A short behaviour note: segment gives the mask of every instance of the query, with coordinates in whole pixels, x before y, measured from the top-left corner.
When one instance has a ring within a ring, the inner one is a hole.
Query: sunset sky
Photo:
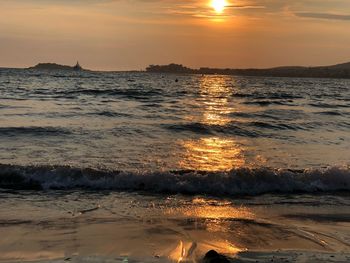
[[[0,67],[26,67],[41,62],[56,62],[62,64],[74,64],[78,59],[85,68],[104,70],[118,70],[143,69],[150,64],[180,63],[192,67],[206,66],[239,68],[254,67],[267,67],[285,65],[325,65],[350,61],[350,0],[226,0],[226,7],[220,12],[216,11],[210,0],[55,0],[0,0]]]

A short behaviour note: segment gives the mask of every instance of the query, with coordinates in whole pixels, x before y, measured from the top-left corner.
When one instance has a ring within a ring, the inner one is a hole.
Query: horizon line
[[[268,67],[240,67],[242,68],[236,67],[216,67],[206,66],[194,67],[194,68],[186,66],[185,64],[172,62],[165,64],[149,64],[146,68],[140,69],[127,69],[123,70],[113,69],[109,70],[97,69],[87,69],[83,68],[83,69],[88,71],[103,72],[146,72],[147,67],[152,65],[155,66],[165,66],[173,64],[180,65],[187,67],[190,69],[194,70],[198,70],[202,68],[214,69],[218,69],[222,70],[224,69],[239,70],[244,70],[257,69],[259,70],[270,69],[288,67],[302,67],[306,68],[319,67],[328,67],[346,64],[350,63],[350,59],[346,61],[334,64],[316,65],[279,65]],[[40,62],[35,65],[34,65],[27,67],[16,67],[0,66],[0,69],[29,69],[36,66],[40,64],[55,64],[63,66],[67,66],[74,67],[74,65],[70,66],[70,65],[61,64],[54,62]]]

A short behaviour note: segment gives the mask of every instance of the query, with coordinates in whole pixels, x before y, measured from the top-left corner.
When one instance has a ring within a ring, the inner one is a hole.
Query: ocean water
[[[350,258],[350,194],[350,80],[186,75],[133,73],[73,72],[0,69],[0,235],[0,262],[200,262],[206,252],[213,249],[232,258],[232,262],[349,262]]]
[[[350,80],[334,79],[282,78],[208,75],[183,75],[138,73],[37,71],[10,69],[0,69],[0,187],[8,189],[29,189],[40,190],[75,189],[141,191],[157,193],[223,196],[254,195],[269,193],[329,192],[350,191]]]

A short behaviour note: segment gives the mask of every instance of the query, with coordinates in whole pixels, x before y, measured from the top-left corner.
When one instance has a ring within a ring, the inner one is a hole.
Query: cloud
[[[225,12],[218,14],[214,10],[210,5],[210,1],[196,0],[189,0],[185,1],[179,0],[176,1],[172,0],[138,0],[136,1],[147,3],[162,3],[161,8],[153,10],[154,13],[169,15],[173,15],[182,17],[205,18],[225,18],[236,16],[243,13],[248,12],[248,10],[257,10],[267,8],[263,5],[259,4],[254,4],[257,2],[249,1],[236,1],[235,3],[232,1],[228,1],[229,4],[225,7]]]
[[[303,12],[297,12],[293,14],[297,15],[295,16],[306,18],[320,19],[335,20],[349,20],[350,22],[350,15],[337,14],[329,13],[321,13]]]

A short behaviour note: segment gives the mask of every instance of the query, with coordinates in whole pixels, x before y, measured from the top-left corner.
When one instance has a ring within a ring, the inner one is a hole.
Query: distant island
[[[257,69],[253,68],[249,69],[236,69],[224,68],[226,69],[214,68],[202,67],[198,69],[192,69],[184,66],[180,64],[158,65],[151,65],[145,69],[146,71],[152,73],[176,73],[199,74],[209,74],[230,75],[253,76],[260,76],[283,77],[299,77],[322,78],[350,78],[350,62],[346,63],[328,66],[308,67],[297,66],[268,68],[266,69]]]
[[[80,65],[78,61],[75,66],[59,65],[61,64],[51,63],[40,63],[35,66],[29,68],[29,69],[40,70],[65,70],[76,71],[80,71],[84,70]]]
[[[208,74],[227,75],[250,76],[282,77],[294,77],[317,78],[339,78],[350,79],[350,62],[345,63],[327,66],[306,67],[300,66],[290,66],[261,69],[255,68],[242,69],[222,68],[216,68],[202,67],[198,69],[194,69],[178,64],[173,63],[166,65],[151,65],[146,68],[146,72],[151,73],[160,73],[195,74]],[[80,66],[78,61],[75,66],[62,65],[54,63],[40,63],[35,66],[27,68],[33,70],[54,70],[77,71],[88,71]],[[138,71],[129,71],[133,73]]]

